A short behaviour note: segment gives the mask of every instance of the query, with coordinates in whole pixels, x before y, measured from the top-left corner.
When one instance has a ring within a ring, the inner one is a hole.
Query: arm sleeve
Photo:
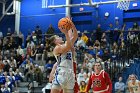
[[[109,91],[112,92],[112,83],[110,78],[108,74],[109,73],[104,72],[106,73],[104,73],[107,84],[108,86],[109,84]]]
[[[87,85],[86,91],[87,93],[90,89],[92,84],[92,77],[91,79],[92,75],[91,74]]]

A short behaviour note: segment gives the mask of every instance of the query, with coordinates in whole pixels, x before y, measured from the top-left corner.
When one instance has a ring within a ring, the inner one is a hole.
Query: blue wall
[[[136,0],[138,1],[132,2],[130,3],[129,10],[134,10],[133,12],[129,12],[125,13],[127,12],[121,10],[118,8],[117,7],[117,3],[111,4],[105,4],[99,5],[99,7],[98,8],[90,7],[83,7],[84,9],[85,10],[81,12],[90,12],[88,11],[92,12],[92,15],[90,17],[92,21],[92,23],[87,26],[83,25],[77,26],[77,29],[78,27],[81,31],[86,30],[92,31],[92,30],[96,28],[98,23],[100,23],[104,31],[107,29],[109,24],[112,23],[115,27],[115,17],[119,17],[119,23],[120,25],[124,24],[122,23],[126,21],[123,21],[128,19],[124,19],[126,18],[130,18],[128,20],[131,20],[126,22],[126,23],[128,27],[132,27],[134,21],[139,21],[138,22],[140,25],[140,20],[137,20],[137,18],[140,18],[140,0]],[[74,7],[76,8],[72,8],[72,12],[80,12],[79,9],[81,7]],[[91,0],[97,2],[103,1],[101,2],[109,1],[113,1],[111,0]],[[110,14],[108,18],[104,18],[106,17],[104,16],[105,12],[109,12],[109,14]],[[79,1],[75,0],[75,1],[73,0],[73,4],[74,3],[80,3],[81,1],[81,0],[77,0]],[[132,4],[134,3],[138,3],[138,6],[137,7],[133,7]],[[87,0],[82,0],[83,4],[84,3],[88,1]],[[83,20],[83,19],[82,15],[81,18],[77,19],[79,20]],[[87,21],[89,19],[88,17]],[[136,17],[136,20],[135,19]]]
[[[10,16],[5,15],[5,16],[2,20],[1,22],[0,20],[0,31],[2,31],[4,36],[6,35],[8,27],[9,28],[11,28],[11,31],[14,32],[15,22],[15,16],[13,15],[8,15]],[[11,2],[13,0],[8,0],[5,7],[7,10],[7,8]],[[0,3],[0,18],[2,15],[2,3]],[[7,12],[12,12],[12,7],[11,9]]]
[[[133,2],[131,2],[130,7],[130,11],[126,12],[127,11],[123,11],[117,8],[117,4],[107,4],[99,5],[99,7],[97,8],[89,6],[85,6],[73,7],[71,9],[71,14],[74,22],[78,30],[83,31],[85,30],[92,31],[98,26],[96,25],[100,23],[104,31],[106,30],[109,24],[110,23],[115,24],[115,17],[119,17],[119,21],[121,26],[123,23],[123,21],[126,22],[129,27],[132,27],[133,22],[131,21],[137,21],[136,19],[140,18],[139,13],[140,15],[140,1],[138,0],[137,1],[138,5],[139,6],[135,7],[132,6]],[[52,9],[46,8],[42,8],[42,0],[22,0],[21,5],[21,16],[20,29],[26,37],[28,31],[32,31],[35,29],[36,25],[40,25],[41,29],[42,29],[43,33],[45,33],[50,23],[51,24],[52,24],[57,32],[61,32],[58,29],[57,24],[59,19],[65,16],[65,8],[58,8]],[[11,27],[14,31],[14,20],[15,20],[13,16],[8,16],[4,18],[2,22],[0,22],[0,30],[4,32],[5,33],[8,27]],[[65,4],[65,1],[67,0],[54,0],[54,5],[60,5]],[[70,3],[76,4],[83,3],[87,3],[87,0],[72,0],[72,2]],[[105,18],[104,16],[105,12],[109,12],[110,14],[108,18]],[[52,0],[48,0],[48,5],[52,4]],[[78,9],[83,8],[85,9],[82,12]],[[111,0],[102,0],[103,2],[108,1],[113,1]],[[99,0],[92,0],[96,2],[101,1]],[[139,19],[138,21],[140,21]],[[127,20],[129,21],[126,21]]]
[[[64,17],[65,15],[65,8],[50,9],[46,8],[42,8],[42,4],[41,0],[23,0],[21,6],[21,24],[20,28],[22,32],[26,35],[27,35],[28,30],[33,31],[38,24],[41,28],[43,33],[45,33],[50,23],[51,24],[52,24],[56,31],[59,32],[58,29],[57,24],[60,18]],[[61,2],[63,4],[65,4],[65,2],[65,1],[66,0],[61,0],[62,2]],[[60,4],[61,3],[59,2],[57,1],[56,0],[55,4]]]
[[[5,16],[1,22],[0,23],[0,31],[2,31],[4,36],[6,36],[8,28],[11,28],[11,32],[14,32],[15,22],[15,16],[13,15],[9,15],[11,16]]]

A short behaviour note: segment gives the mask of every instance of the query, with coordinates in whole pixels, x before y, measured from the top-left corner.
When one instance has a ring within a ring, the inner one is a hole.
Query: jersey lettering
[[[72,56],[70,52],[68,52],[66,56],[66,59],[71,60],[72,58]]]
[[[100,80],[97,78],[96,77],[93,81],[93,86],[100,87],[101,87],[101,80]]]

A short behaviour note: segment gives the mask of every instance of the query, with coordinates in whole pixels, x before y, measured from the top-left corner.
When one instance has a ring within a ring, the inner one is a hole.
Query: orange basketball
[[[58,23],[58,28],[61,29],[66,29],[64,30],[69,31],[71,28],[71,20],[67,18],[61,18]]]

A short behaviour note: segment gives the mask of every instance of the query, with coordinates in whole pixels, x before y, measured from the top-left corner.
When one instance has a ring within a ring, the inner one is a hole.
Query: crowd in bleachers
[[[15,31],[15,33],[11,33],[10,28],[6,36],[0,38],[0,78],[1,92],[6,93],[3,91],[10,91],[9,93],[13,90],[14,86],[16,89],[18,86],[18,82],[27,81],[29,82],[29,88],[33,87],[32,86],[32,81],[34,80],[42,84],[44,70],[46,73],[45,80],[46,78],[46,81],[53,66],[53,65],[56,61],[53,55],[51,46],[49,46],[47,42],[49,37],[54,34],[54,29],[51,24],[50,26],[45,34],[41,34],[43,33],[38,25],[33,32],[28,33],[27,37],[26,37],[20,32],[18,36]],[[133,31],[126,31],[125,24],[121,28],[119,25],[115,27],[113,27],[111,23],[106,31],[102,31],[102,28],[100,24],[98,26],[96,30],[92,32],[88,33],[84,32],[79,34],[78,40],[75,44],[76,51],[77,55],[76,56],[78,65],[77,72],[77,77],[79,86],[83,86],[83,85],[87,84],[88,80],[89,77],[93,70],[92,71],[93,63],[96,62],[102,62],[105,71],[107,71],[110,75],[112,80],[115,81],[117,74],[121,73],[120,67],[121,69],[130,63],[125,61],[131,59],[135,57],[140,57],[140,49],[136,47],[140,47],[140,36],[139,32],[140,30],[137,25],[134,22],[134,26],[130,29],[128,29]],[[39,61],[40,59],[42,63],[38,64],[34,61]],[[116,62],[120,62],[118,66]],[[43,65],[44,60],[45,61],[45,65]]]

